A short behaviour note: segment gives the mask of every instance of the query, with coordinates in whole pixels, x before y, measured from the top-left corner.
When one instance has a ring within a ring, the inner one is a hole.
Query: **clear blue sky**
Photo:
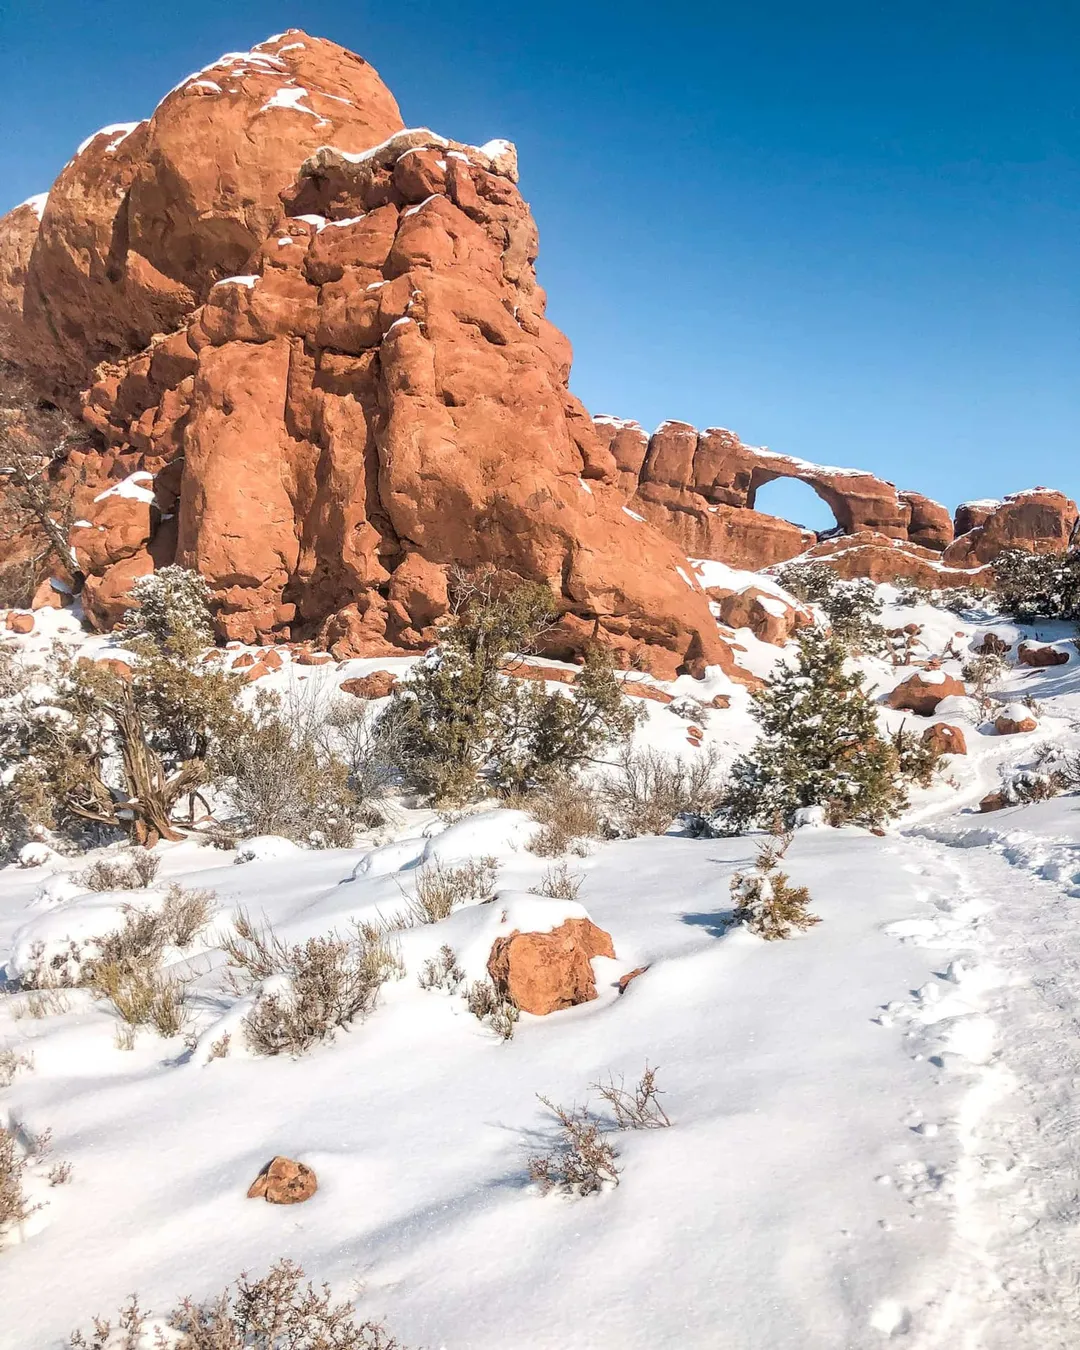
[[[164,92],[192,69],[292,25],[337,40],[371,59],[396,94],[406,121],[474,142],[505,135],[519,144],[523,189],[541,225],[540,273],[553,317],[575,343],[574,390],[591,409],[637,418],[649,429],[666,417],[734,428],[746,440],[828,463],[864,467],[949,503],[1044,483],[1080,493],[1080,9],[1075,0],[873,0],[663,4],[391,0],[312,3],[271,0],[187,0],[181,5],[113,0],[0,0],[0,211],[48,185],[80,139],[101,125],[148,115]]]

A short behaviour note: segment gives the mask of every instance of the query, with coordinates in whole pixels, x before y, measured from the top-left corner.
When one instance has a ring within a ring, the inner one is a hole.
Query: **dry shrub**
[[[443,945],[436,957],[430,958],[425,961],[418,976],[418,981],[422,989],[430,990],[438,988],[452,994],[457,992],[465,978],[465,973],[458,964],[455,950],[448,945]]]
[[[607,1083],[593,1083],[592,1087],[611,1107],[619,1129],[650,1129],[671,1127],[671,1121],[659,1102],[660,1091],[656,1085],[656,1070],[646,1063],[642,1076],[632,1090],[627,1090],[622,1075],[617,1085],[610,1075]]]
[[[202,1304],[186,1297],[169,1315],[164,1325],[176,1335],[165,1337],[160,1324],[142,1312],[134,1295],[121,1311],[116,1325],[97,1317],[90,1333],[74,1332],[70,1339],[71,1350],[139,1350],[155,1332],[156,1344],[178,1350],[405,1350],[382,1324],[366,1321],[359,1324],[349,1303],[334,1303],[327,1285],[318,1290],[305,1281],[302,1267],[283,1258],[261,1279],[251,1279],[245,1272],[220,1296]]]
[[[555,867],[548,868],[538,886],[530,888],[530,893],[567,901],[576,900],[584,878],[580,873],[571,873],[566,864],[562,863]]]
[[[42,1207],[39,1203],[30,1203],[25,1191],[26,1170],[28,1163],[41,1161],[49,1153],[51,1145],[51,1131],[35,1135],[13,1120],[8,1126],[0,1126],[0,1239]],[[72,1168],[66,1163],[56,1163],[49,1173],[50,1185],[62,1184],[70,1178]]]
[[[485,1023],[505,1041],[512,1039],[516,1024],[520,1017],[520,1011],[514,1003],[499,992],[491,982],[486,980],[476,980],[471,983],[464,996],[469,1011],[481,1021]]]
[[[109,1000],[120,1017],[132,1028],[149,1024],[165,1039],[181,1034],[187,1020],[186,987],[179,981],[160,974],[155,965],[144,961],[103,961],[95,961],[88,971],[88,985],[95,995]]]
[[[92,891],[99,892],[147,888],[154,880],[160,866],[160,857],[145,851],[133,851],[120,858],[103,858],[96,861],[74,877],[75,881]]]
[[[790,886],[788,875],[779,870],[779,864],[793,839],[790,833],[761,842],[753,871],[734,874],[731,880],[731,893],[735,903],[733,922],[744,926],[751,932],[769,941],[789,938],[793,930],[805,930],[821,921],[808,911],[810,897],[807,888]]]
[[[211,890],[187,888],[173,882],[169,887],[157,916],[159,924],[169,943],[179,948],[185,948],[191,944],[201,929],[208,923],[214,912],[215,893]]]
[[[26,1196],[24,1187],[27,1153],[19,1137],[18,1131],[0,1126],[0,1237],[6,1235],[11,1229],[20,1225],[40,1206],[30,1204]]]
[[[257,928],[243,911],[234,919],[235,933],[223,945],[232,966],[244,974],[235,986],[238,993],[247,994],[259,983],[275,976],[287,977],[289,988],[284,992],[262,992],[243,1024],[249,1046],[258,1054],[301,1054],[319,1041],[331,1039],[336,1030],[373,1011],[382,985],[392,976],[401,977],[401,962],[383,930],[372,925],[358,926],[349,938],[333,933],[290,944],[277,937],[269,927]]]
[[[544,1194],[556,1189],[566,1194],[582,1196],[598,1193],[606,1186],[613,1187],[619,1184],[620,1169],[616,1165],[617,1152],[606,1138],[602,1122],[590,1113],[587,1107],[567,1109],[554,1104],[547,1097],[539,1096],[538,1100],[551,1112],[558,1122],[558,1133],[548,1152],[528,1158],[529,1178],[539,1185]]]
[[[595,787],[579,779],[562,776],[526,798],[525,805],[541,828],[528,845],[530,851],[544,857],[556,857],[572,851],[580,857],[588,853],[588,840],[604,838],[606,831]]]
[[[616,772],[602,780],[601,791],[611,832],[620,837],[664,834],[676,818],[685,817],[692,833],[703,832],[706,820],[718,810],[723,788],[717,748],[707,750],[688,759],[650,749],[623,752]]]
[[[18,1072],[23,1069],[30,1070],[34,1065],[33,1056],[18,1053],[10,1049],[0,1050],[0,1088],[6,1088],[10,1086]]]
[[[493,888],[498,864],[495,859],[489,857],[453,865],[445,864],[437,859],[427,863],[416,872],[416,894],[408,899],[403,926],[411,926],[442,921],[459,905],[484,903],[494,898]]]

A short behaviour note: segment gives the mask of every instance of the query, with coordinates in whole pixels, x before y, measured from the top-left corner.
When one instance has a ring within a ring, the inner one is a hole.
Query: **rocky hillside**
[[[649,438],[636,424],[590,414],[569,392],[570,342],[545,318],[535,223],[519,191],[515,148],[500,140],[479,148],[404,126],[395,101],[370,64],[334,44],[294,30],[218,61],[170,90],[148,121],[105,128],[84,141],[50,190],[0,219],[0,354],[24,367],[41,393],[80,413],[87,440],[52,469],[73,507],[70,541],[85,577],[84,612],[103,630],[118,620],[136,578],[174,561],[202,572],[216,596],[220,637],[248,642],[314,639],[341,657],[423,650],[446,607],[449,569],[485,565],[551,585],[563,612],[547,655],[572,660],[597,635],[621,652],[621,663],[664,676],[740,667],[686,556],[757,569],[809,551],[847,575],[945,585],[986,581],[985,565],[1006,545],[1061,551],[1078,519],[1075,503],[1045,488],[960,508],[954,521],[942,505],[862,471],[830,468],[743,445],[732,432],[667,422]],[[833,509],[839,529],[827,540],[755,509],[755,492],[777,476],[805,480]],[[8,542],[1,564],[29,545]]]

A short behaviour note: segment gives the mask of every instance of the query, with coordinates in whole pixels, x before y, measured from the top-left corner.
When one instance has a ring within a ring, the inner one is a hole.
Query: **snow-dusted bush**
[[[145,639],[153,649],[189,659],[214,642],[209,587],[197,572],[178,566],[168,566],[134,581],[130,591],[135,605],[126,611],[117,632],[121,640],[136,647]]]
[[[320,1041],[331,1039],[337,1030],[373,1011],[381,988],[389,978],[401,976],[401,961],[383,931],[370,926],[358,926],[349,938],[333,933],[289,945],[268,927],[259,928],[241,911],[234,920],[235,933],[222,944],[235,973],[236,991],[242,995],[257,994],[254,1005],[242,1023],[249,1046],[260,1055],[301,1054]]]
[[[880,736],[875,708],[863,690],[863,675],[847,669],[845,648],[833,634],[814,626],[799,632],[795,666],[781,665],[765,688],[752,696],[752,710],[761,732],[751,751],[734,761],[721,812],[712,824],[715,829],[739,833],[755,825],[790,827],[801,807],[824,806],[831,824],[853,823],[878,828],[906,805],[896,750]]]
[[[677,818],[682,819],[689,833],[700,834],[705,828],[705,823],[717,810],[724,792],[719,753],[714,746],[707,751],[685,759],[649,748],[640,750],[626,749],[620,757],[617,770],[601,779],[599,789],[609,834],[619,837],[633,837],[649,834],[663,834]]]
[[[458,579],[451,619],[440,628],[439,643],[397,686],[379,725],[383,734],[394,737],[407,783],[434,801],[457,805],[493,790],[522,793],[587,760],[605,745],[628,737],[639,715],[621,695],[608,654],[592,647],[574,685],[549,693],[542,681],[515,680],[500,672],[508,655],[532,651],[555,617],[554,598],[547,588],[528,582],[508,591],[500,589],[492,572],[468,580]]]
[[[896,757],[899,772],[904,779],[921,787],[929,787],[940,765],[940,757],[931,744],[926,743],[917,732],[909,731],[903,726],[892,736],[892,744]]]
[[[318,1290],[305,1281],[302,1267],[283,1258],[260,1280],[242,1274],[229,1289],[204,1304],[186,1297],[164,1320],[154,1319],[142,1311],[134,1294],[114,1322],[98,1317],[89,1332],[74,1331],[69,1342],[73,1350],[134,1350],[143,1345],[169,1346],[174,1350],[406,1350],[380,1323],[357,1321],[350,1303],[334,1303],[327,1285]]]
[[[929,606],[939,609],[945,609],[957,614],[985,611],[989,605],[997,608],[993,592],[985,588],[975,586],[940,588],[928,588],[910,582],[900,584],[896,603],[905,606]]]
[[[843,643],[857,653],[884,653],[888,644],[886,633],[879,620],[882,609],[882,602],[873,583],[865,579],[849,580],[841,579],[833,569],[823,562],[795,562],[781,567],[775,574],[780,585],[800,601],[817,605],[824,613],[835,636]]]
[[[350,785],[348,765],[331,751],[320,734],[321,726],[282,703],[276,696],[260,693],[252,716],[242,722],[222,744],[211,762],[214,775],[231,803],[234,815],[230,822],[241,837],[276,835],[315,847],[349,847],[366,818],[361,799]]]
[[[548,1151],[528,1158],[528,1175],[545,1194],[555,1189],[570,1195],[587,1196],[618,1185],[620,1173],[616,1150],[608,1139],[602,1122],[585,1107],[564,1108],[539,1095],[539,1100],[558,1121],[558,1131]]]
[[[39,1206],[30,1203],[25,1190],[25,1174],[28,1157],[28,1152],[17,1130],[0,1125],[0,1240],[12,1229],[21,1225]]]
[[[780,869],[780,863],[790,845],[792,836],[789,834],[763,842],[759,847],[753,870],[733,874],[730,885],[734,907],[733,922],[768,941],[790,938],[792,930],[805,930],[819,922],[819,918],[809,912],[810,897],[807,888],[791,886],[789,876]]]
[[[1070,549],[1062,554],[1037,554],[1018,549],[1010,549],[1002,552],[992,563],[1001,611],[1023,623],[1042,618],[1073,620],[1080,618],[1080,549]]]

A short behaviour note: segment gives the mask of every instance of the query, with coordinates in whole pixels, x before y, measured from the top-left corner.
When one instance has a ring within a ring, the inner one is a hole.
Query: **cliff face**
[[[959,540],[944,507],[861,471],[832,469],[743,445],[734,433],[666,422],[650,439],[633,423],[591,416],[568,391],[570,343],[544,316],[545,298],[536,281],[537,229],[517,187],[516,153],[505,141],[472,148],[424,130],[404,131],[394,100],[371,67],[345,50],[294,30],[188,77],[144,123],[107,129],[86,141],[47,195],[0,220],[0,318],[7,356],[28,368],[44,392],[78,407],[100,442],[72,456],[62,472],[77,507],[72,542],[87,573],[85,609],[100,627],[120,617],[133,579],[173,560],[200,570],[216,592],[221,636],[249,640],[315,637],[344,655],[424,648],[446,608],[449,571],[483,565],[550,584],[564,611],[549,650],[569,657],[600,637],[631,663],[664,675],[734,662],[686,555],[758,569],[817,546],[816,535],[754,509],[757,490],[779,476],[806,480],[832,508],[840,531],[861,541],[859,549],[818,548],[846,568],[933,576],[942,564],[976,568],[1008,541],[1062,548],[1077,512],[1060,494],[1027,495],[971,515]]]

